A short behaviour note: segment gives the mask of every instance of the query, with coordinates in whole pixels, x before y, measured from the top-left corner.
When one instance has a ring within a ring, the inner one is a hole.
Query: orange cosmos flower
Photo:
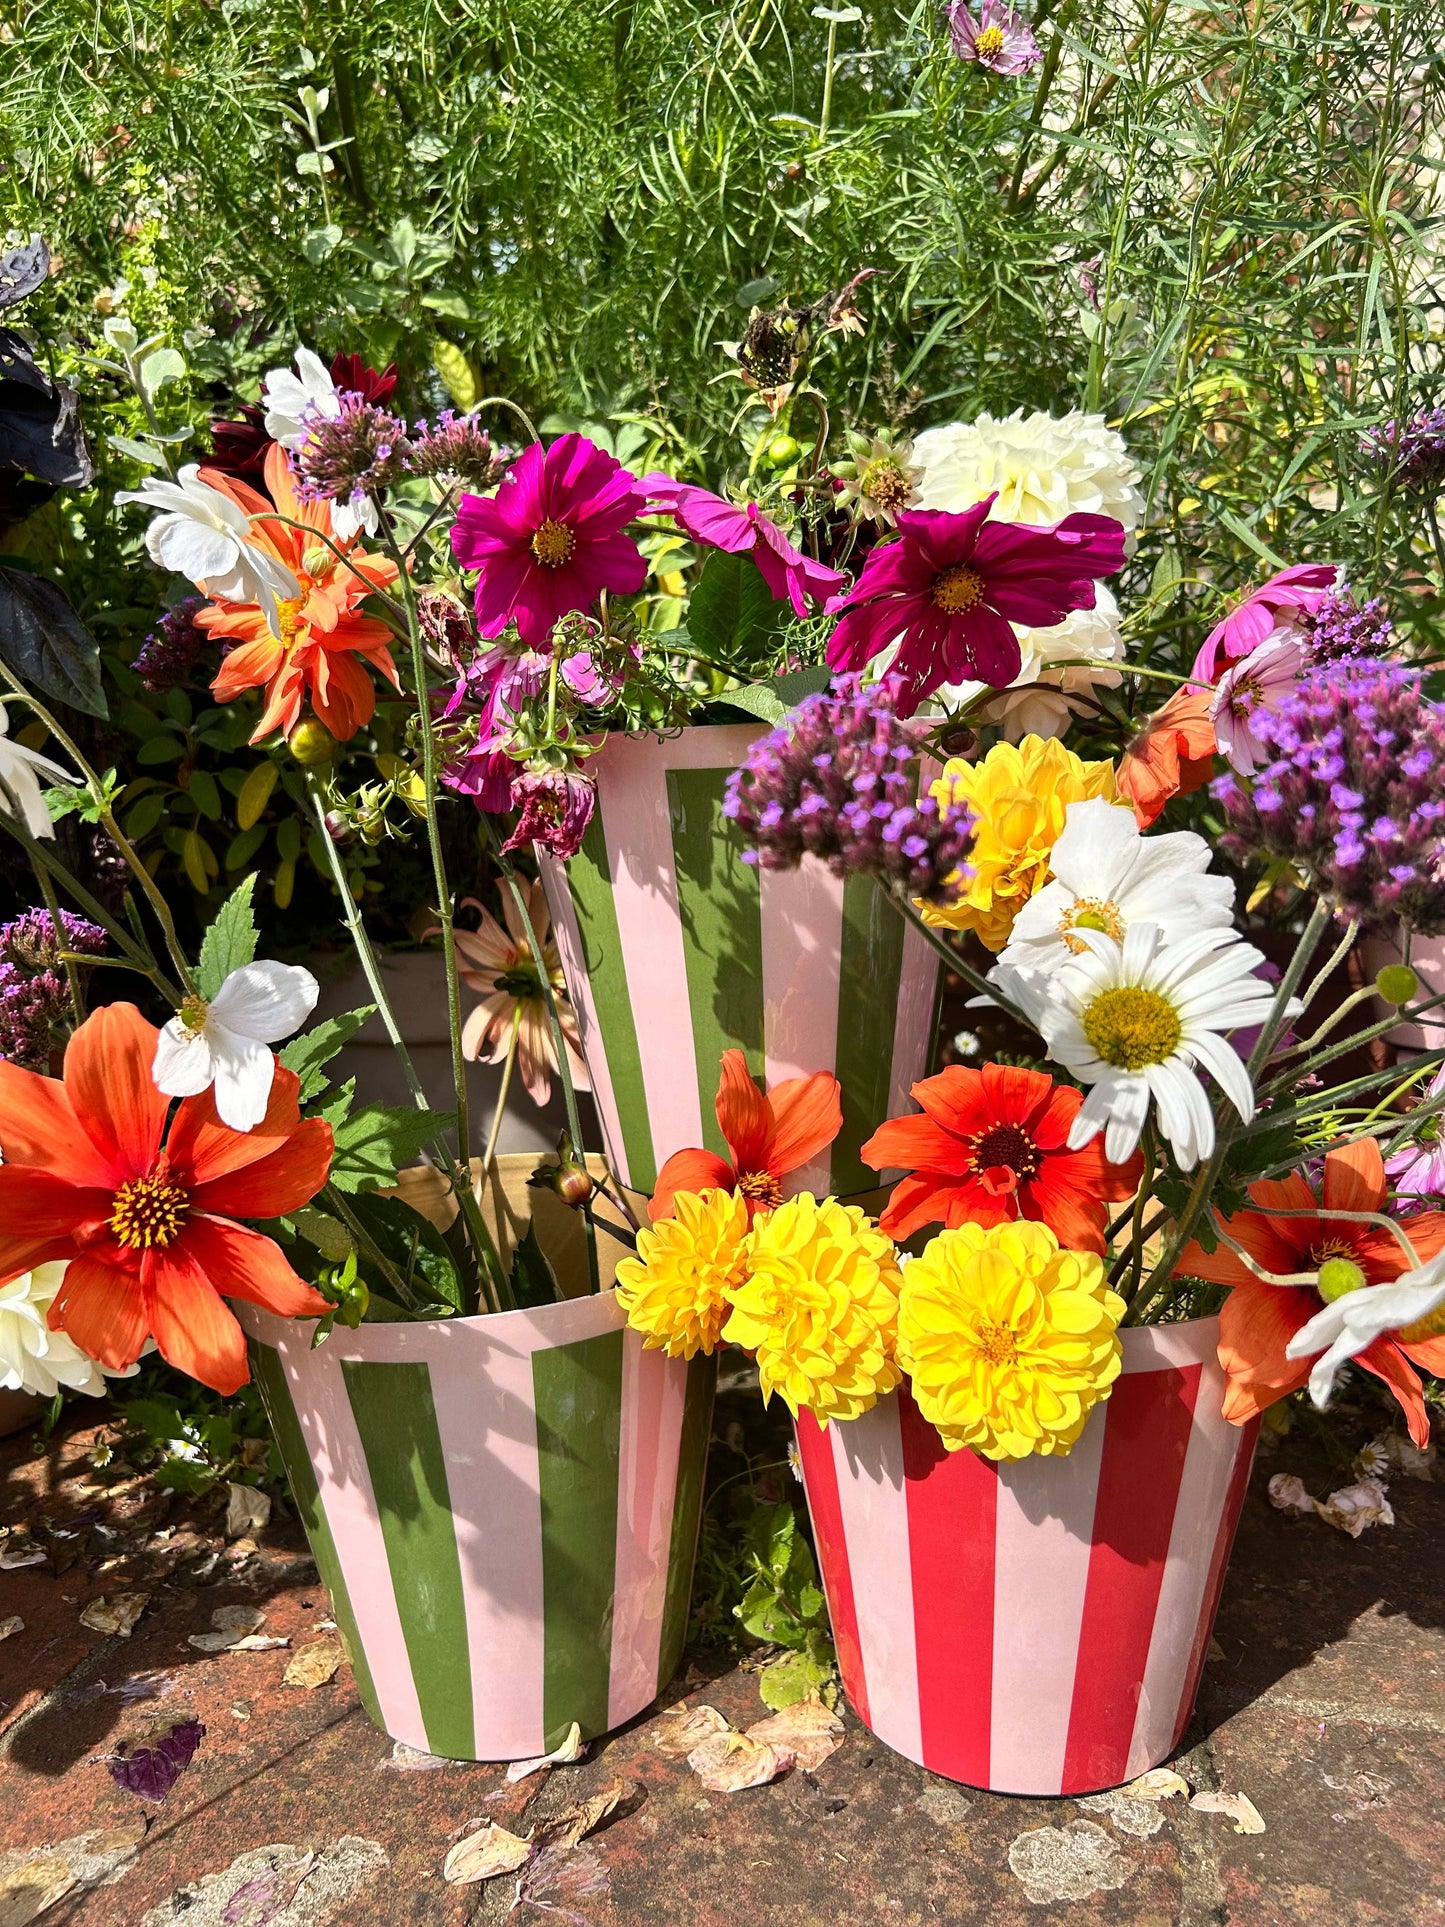
[[[835,1139],[842,1122],[839,1080],[825,1072],[782,1082],[765,1096],[752,1081],[743,1051],[734,1048],[724,1052],[715,1106],[717,1119],[732,1156],[731,1163],[700,1147],[677,1151],[664,1162],[648,1211],[654,1223],[672,1215],[674,1194],[717,1188],[746,1198],[750,1224],[759,1209],[772,1209],[783,1201],[782,1179],[814,1158]]]
[[[1385,1207],[1387,1182],[1378,1142],[1365,1138],[1328,1152],[1319,1196],[1301,1173],[1248,1187],[1254,1204],[1298,1215],[1277,1216],[1244,1210],[1223,1221],[1228,1234],[1264,1270],[1280,1274],[1317,1271],[1330,1260],[1341,1260],[1363,1273],[1363,1288],[1396,1280],[1410,1265],[1402,1245],[1384,1228],[1325,1215],[1329,1211],[1381,1213]],[[1219,1357],[1228,1379],[1223,1413],[1238,1425],[1306,1383],[1315,1359],[1288,1359],[1288,1342],[1321,1308],[1325,1297],[1311,1285],[1277,1286],[1260,1279],[1238,1255],[1222,1242],[1209,1254],[1196,1242],[1186,1247],[1179,1260],[1179,1271],[1233,1287],[1221,1311]],[[1356,1362],[1386,1382],[1406,1414],[1412,1439],[1423,1448],[1429,1441],[1429,1424],[1413,1364],[1445,1377],[1445,1335],[1419,1334],[1412,1339],[1386,1333],[1357,1354]],[[1422,1263],[1445,1249],[1445,1213],[1430,1211],[1409,1217],[1403,1225]]]
[[[265,689],[267,706],[250,741],[257,742],[278,728],[289,738],[301,718],[303,702],[308,696],[318,717],[338,740],[348,740],[375,712],[375,689],[364,665],[369,664],[399,689],[387,624],[361,612],[359,606],[371,591],[388,588],[398,577],[394,562],[351,548],[344,562],[315,534],[334,540],[330,504],[301,497],[286,450],[274,444],[266,456],[265,471],[269,502],[244,483],[211,469],[202,470],[203,479],[260,520],[253,522],[251,541],[286,566],[297,579],[299,593],[277,604],[278,637],[261,605],[213,599],[213,607],[197,613],[196,625],[236,643],[210,687],[218,702],[230,702],[250,688]],[[279,520],[275,511],[304,527]]]
[[[275,1241],[234,1220],[239,1216],[270,1219],[301,1207],[326,1181],[332,1153],[332,1128],[322,1120],[300,1120],[297,1076],[277,1064],[266,1116],[254,1130],[242,1134],[219,1122],[211,1091],[182,1100],[166,1129],[169,1104],[150,1074],[159,1034],[131,1004],[117,1004],[94,1011],[66,1045],[63,1081],[0,1062],[0,1284],[48,1260],[69,1261],[48,1322],[112,1371],[134,1364],[150,1335],[167,1361],[225,1395],[248,1379],[245,1338],[222,1294],[248,1300],[282,1316],[321,1316],[328,1303],[294,1272]]]
[[[1132,803],[1141,828],[1148,828],[1175,795],[1187,795],[1203,786],[1211,777],[1216,749],[1216,735],[1209,713],[1213,691],[1184,687],[1150,718],[1125,749],[1116,781],[1116,793]]]

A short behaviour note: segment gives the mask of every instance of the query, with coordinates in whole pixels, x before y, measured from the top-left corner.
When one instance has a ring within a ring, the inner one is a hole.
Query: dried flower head
[[[461,484],[480,494],[496,487],[515,460],[515,449],[493,443],[488,432],[473,415],[459,416],[447,409],[433,423],[417,422],[405,462],[409,472],[448,484]]]
[[[162,694],[188,682],[202,656],[214,647],[204,630],[195,624],[195,615],[207,605],[204,597],[186,596],[169,608],[146,638],[141,650],[131,666],[151,694]]]
[[[104,930],[84,918],[61,910],[59,936],[49,910],[33,908],[0,928],[0,1059],[32,1069],[47,1069],[53,1049],[76,1015],[61,951],[98,956],[104,953],[107,941]]]
[[[398,417],[354,392],[342,392],[337,398],[338,413],[331,416],[312,406],[303,417],[304,437],[294,451],[300,494],[307,500],[323,500],[358,506],[399,480],[406,471],[409,446],[405,424]]]

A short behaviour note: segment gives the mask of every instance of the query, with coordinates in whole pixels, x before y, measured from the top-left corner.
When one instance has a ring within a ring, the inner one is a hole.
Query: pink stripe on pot
[[[908,1099],[912,1083],[926,1075],[934,1022],[938,976],[936,968],[928,968],[934,954],[926,940],[910,922],[905,928],[894,1034],[888,1117],[898,1117],[912,1108]]]
[[[1185,1672],[1169,1750],[1178,1746],[1191,1717],[1224,1584],[1229,1557],[1244,1502],[1261,1424],[1259,1414],[1241,1427],[1231,1427],[1236,1433],[1235,1457],[1228,1490],[1219,1515],[1207,1584],[1202,1599],[1189,1662]]]
[[[617,1597],[613,1620],[609,1690],[609,1722],[622,1725],[659,1686],[660,1645],[666,1602],[673,1506],[687,1381],[686,1366],[670,1360],[661,1350],[645,1350],[640,1334],[628,1331],[624,1342],[615,1581]]]
[[[835,1070],[845,880],[834,876],[818,858],[805,856],[796,871],[782,873],[759,869],[764,1009],[765,1082],[768,1089],[784,1080]],[[830,1153],[827,1149],[784,1181],[785,1195],[792,1196],[807,1191],[823,1197],[830,1189]]]
[[[590,977],[585,964],[584,950],[564,866],[533,845],[570,998],[575,1013],[593,1096],[599,1114],[610,1164],[615,1171],[627,1170],[620,1121]]]
[[[283,1366],[316,1478],[320,1503],[329,1525],[385,1728],[389,1734],[421,1752],[429,1750],[372,1485],[341,1370],[339,1351],[329,1344],[314,1352],[309,1348],[314,1325],[267,1319],[263,1341],[274,1345]]]

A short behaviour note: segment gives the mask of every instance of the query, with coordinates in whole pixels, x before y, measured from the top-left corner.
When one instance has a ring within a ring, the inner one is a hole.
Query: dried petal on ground
[[[168,1725],[160,1723],[139,1743],[122,1743],[116,1755],[106,1761],[112,1778],[120,1785],[139,1797],[154,1801],[163,1801],[194,1756],[207,1729],[193,1718]]]
[[[267,1875],[280,1875],[271,1890],[278,1898],[301,1861],[313,1862],[301,1877],[304,1886],[299,1909],[293,1909],[288,1919],[308,1927],[326,1927],[355,1920],[356,1910],[347,1904],[362,1885],[376,1877],[390,1862],[380,1843],[352,1836],[345,1836],[311,1856],[294,1844],[271,1844],[242,1853],[226,1868],[172,1894],[147,1913],[136,1927],[172,1927],[183,1918],[186,1927],[264,1927],[277,1918],[287,1919],[286,1903],[269,1913],[250,1911],[232,1919],[227,1911],[244,1894],[243,1906],[250,1906]]]
[[[38,1848],[0,1853],[0,1922],[5,1927],[23,1927],[75,1889],[115,1885],[130,1870],[146,1831],[146,1820],[139,1818],[122,1827],[92,1830]]]
[[[843,1721],[824,1704],[815,1689],[805,1698],[769,1717],[754,1723],[746,1729],[746,1737],[790,1751],[797,1767],[804,1771],[815,1771],[842,1743]]]
[[[1234,1832],[1241,1834],[1263,1834],[1266,1830],[1266,1823],[1248,1796],[1241,1793],[1215,1792],[1199,1792],[1191,1798],[1190,1805],[1195,1811],[1223,1814],[1234,1821]]]
[[[150,1601],[150,1594],[143,1592],[118,1594],[108,1599],[103,1594],[90,1602],[79,1614],[80,1623],[90,1629],[107,1635],[128,1637]]]
[[[1316,1503],[1306,1490],[1301,1479],[1297,1475],[1279,1473],[1269,1478],[1267,1490],[1270,1502],[1275,1508],[1293,1517],[1307,1516],[1317,1510]]]
[[[0,1553],[0,1570],[14,1570],[45,1563],[48,1556],[46,1550],[26,1537],[13,1534]]]
[[[579,1723],[573,1722],[567,1734],[559,1746],[551,1752],[533,1759],[513,1763],[508,1768],[505,1776],[507,1783],[514,1784],[544,1768],[559,1764],[572,1763],[584,1757],[587,1747],[581,1736]]]
[[[285,1637],[260,1634],[248,1634],[236,1639],[221,1650],[233,1652],[260,1652],[281,1649],[289,1646],[289,1638]]]
[[[239,1539],[242,1535],[262,1530],[269,1522],[272,1502],[269,1494],[254,1487],[230,1483],[228,1487],[228,1502],[224,1529],[227,1540]]]
[[[1159,1801],[1178,1795],[1189,1798],[1189,1788],[1185,1779],[1175,1770],[1165,1767],[1157,1767],[1146,1772],[1120,1790],[1127,1796],[1134,1799]]]
[[[1373,1525],[1394,1526],[1395,1516],[1387,1497],[1384,1483],[1377,1478],[1366,1477],[1355,1484],[1335,1491],[1315,1509],[1325,1522],[1355,1538]]]
[[[69,1863],[64,1857],[42,1850],[27,1858],[21,1865],[0,1871],[0,1922],[5,1927],[25,1927],[67,1895],[79,1884]]]
[[[287,1664],[283,1677],[283,1684],[310,1690],[330,1681],[336,1673],[344,1656],[339,1642],[333,1639],[322,1639],[307,1644],[296,1650]]]
[[[702,1704],[689,1708],[683,1702],[664,1711],[652,1733],[652,1742],[657,1750],[669,1759],[685,1759],[702,1740],[710,1735],[732,1731],[730,1724],[723,1714],[710,1705]]]
[[[534,1849],[575,1847],[585,1835],[590,1833],[625,1800],[629,1800],[640,1791],[638,1783],[619,1777],[597,1794],[571,1805],[558,1814],[539,1823],[532,1836]]]
[[[315,1853],[305,1852],[292,1859],[278,1859],[275,1864],[245,1882],[233,1892],[220,1916],[222,1927],[267,1927],[289,1909],[316,1863]]]
[[[1165,1816],[1156,1802],[1131,1797],[1123,1790],[1116,1789],[1078,1799],[1077,1804],[1084,1811],[1105,1813],[1119,1831],[1137,1837],[1147,1837],[1162,1829]]]
[[[448,1764],[446,1759],[412,1747],[398,1740],[394,1742],[391,1754],[378,1763],[378,1770],[388,1769],[402,1771],[430,1771],[439,1770]]]
[[[257,1608],[239,1605],[227,1605],[215,1609],[212,1614],[212,1632],[188,1635],[188,1644],[199,1651],[213,1653],[231,1649],[239,1645],[242,1640],[256,1633],[266,1620],[266,1614]]]
[[[18,1615],[11,1615],[0,1621],[0,1642],[25,1630],[25,1621]]]
[[[703,1740],[688,1757],[688,1763],[708,1791],[730,1793],[766,1784],[779,1777],[793,1766],[793,1756],[787,1748],[752,1739],[743,1733],[714,1733]]]
[[[610,1876],[605,1865],[589,1847],[569,1849],[550,1847],[542,1850],[524,1871],[518,1883],[514,1906],[531,1905],[559,1917],[573,1927],[587,1927],[586,1916],[574,1912],[567,1904],[590,1896],[610,1893]]]
[[[1136,1872],[1136,1864],[1125,1855],[1105,1829],[1092,1821],[1076,1819],[1063,1828],[1042,1828],[1024,1832],[1013,1841],[1007,1854],[1010,1868],[1023,1885],[1029,1902],[1036,1904],[1083,1899],[1095,1893],[1121,1888]]]
[[[489,1821],[484,1827],[454,1844],[447,1853],[443,1867],[443,1878],[448,1884],[459,1885],[473,1884],[516,1871],[532,1856],[532,1840],[522,1838]]]

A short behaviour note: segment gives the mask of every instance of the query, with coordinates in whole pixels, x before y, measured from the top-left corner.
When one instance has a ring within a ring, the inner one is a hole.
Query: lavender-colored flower
[[[511,789],[511,803],[522,815],[504,847],[509,850],[532,843],[562,860],[577,854],[596,803],[595,786],[589,779],[569,770],[524,771],[515,777]]]
[[[1397,487],[1435,496],[1445,487],[1445,406],[1420,410],[1406,421],[1392,420],[1365,432],[1361,441],[1366,454]]]
[[[1014,76],[1026,73],[1042,59],[1042,53],[1027,22],[1002,0],[984,0],[978,20],[973,17],[965,0],[951,0],[948,13],[953,52],[962,60],[975,62],[995,73]]]
[[[496,487],[516,458],[516,451],[505,445],[493,444],[487,431],[473,415],[459,416],[447,409],[433,423],[417,422],[405,458],[409,472],[450,484],[460,483],[478,494]]]
[[[48,1071],[53,1047],[76,1017],[68,977],[59,954],[63,950],[97,957],[105,952],[106,932],[86,919],[62,910],[59,940],[49,910],[33,908],[0,928],[0,1059],[34,1070]]]
[[[197,626],[194,619],[197,613],[208,606],[205,597],[186,596],[169,608],[146,638],[141,650],[131,666],[150,693],[161,694],[188,682],[197,664],[214,645],[207,632]]]
[[[1419,1127],[1414,1141],[1385,1161],[1385,1169],[1397,1194],[1403,1197],[1445,1198],[1445,1139],[1442,1135],[1442,1114],[1436,1114],[1424,1120]],[[1445,1090],[1445,1065],[1442,1065],[1425,1092],[1423,1102],[1429,1103],[1439,1098]]]
[[[1277,707],[1293,688],[1305,661],[1305,650],[1294,631],[1280,628],[1247,656],[1230,665],[1218,682],[1208,715],[1215,728],[1217,746],[1235,772],[1249,775],[1270,753],[1252,726],[1259,712]]]
[[[854,674],[837,677],[833,690],[807,697],[785,723],[755,744],[729,782],[722,808],[750,846],[743,859],[774,870],[795,868],[806,853],[824,860],[834,875],[870,874],[908,895],[942,905],[955,900],[971,872],[964,859],[974,827],[973,814],[960,805],[943,810],[932,796],[919,797],[919,759],[929,732],[927,723],[898,717],[894,679],[870,688]]]
[[[359,509],[370,497],[399,481],[406,471],[409,446],[405,422],[360,394],[348,391],[338,397],[339,413],[329,418],[312,404],[303,416],[304,438],[293,452],[299,476],[299,491],[305,499],[333,501]]]
[[[1362,657],[1382,657],[1386,652],[1392,629],[1383,599],[1373,598],[1361,606],[1347,590],[1328,593],[1312,612],[1303,618],[1300,625],[1311,659],[1316,662],[1337,661]]]
[[[1288,859],[1304,870],[1341,913],[1371,929],[1403,922],[1422,935],[1445,934],[1445,712],[1425,697],[1418,672],[1402,665],[1359,659],[1312,667],[1276,708],[1255,713],[1251,726],[1267,757],[1247,783],[1231,772],[1212,787],[1230,822],[1224,845],[1237,857],[1262,852]]]

